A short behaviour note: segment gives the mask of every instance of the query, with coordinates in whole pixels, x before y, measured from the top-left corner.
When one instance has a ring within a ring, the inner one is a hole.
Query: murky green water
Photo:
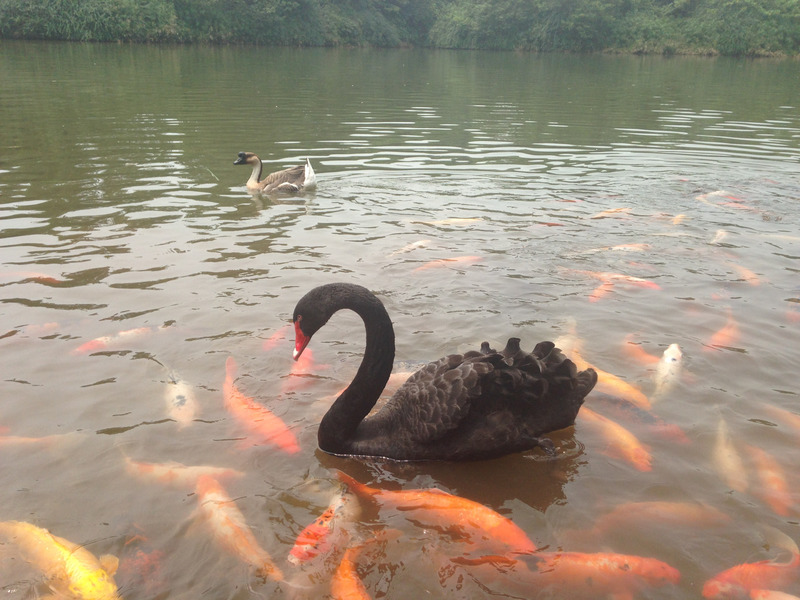
[[[659,559],[682,572],[680,584],[636,591],[635,598],[699,598],[704,581],[736,563],[784,556],[764,539],[764,525],[800,540],[799,434],[775,407],[799,414],[796,374],[800,351],[800,111],[798,62],[683,58],[537,56],[499,53],[124,46],[3,42],[0,46],[0,443],[0,520],[30,521],[93,551],[121,556],[118,580],[125,598],[325,597],[339,557],[298,568],[285,561],[298,533],[324,510],[337,489],[335,468],[382,489],[435,487],[478,501],[506,515],[546,551],[616,552]],[[626,427],[649,450],[652,470],[642,471],[615,452],[608,438],[581,415],[575,427],[554,435],[560,458],[547,461],[539,452],[472,464],[395,464],[330,457],[316,450],[316,428],[333,395],[351,379],[363,349],[362,325],[353,315],[339,314],[312,341],[314,365],[298,371],[291,359],[292,334],[278,341],[298,299],[313,286],[339,280],[361,283],[379,293],[395,323],[398,361],[411,365],[517,335],[526,347],[573,332],[585,360],[639,388],[654,404],[648,412],[619,412],[603,394],[591,395],[586,406]],[[372,597],[578,597],[568,585],[544,591],[501,566],[452,564],[461,547],[447,532],[421,527],[388,508],[343,526],[358,540],[388,526],[403,533],[362,560],[360,572]],[[245,475],[222,482],[261,544],[278,562],[291,584],[260,581],[248,566],[218,545],[198,513],[195,489],[139,478],[126,469],[125,459],[228,467]],[[299,454],[253,443],[222,402],[227,357],[238,363],[237,386],[281,417],[299,440]],[[244,188],[248,170],[231,164],[242,149],[258,153],[271,171],[310,158],[318,176],[318,191],[292,198],[253,198]],[[638,517],[588,536],[596,518],[626,503],[658,500],[708,504],[731,520],[704,530],[688,520]],[[0,546],[0,582],[8,598],[29,598],[42,590],[43,574]],[[779,515],[766,496],[754,447],[767,451],[786,480],[789,507]],[[660,398],[655,394],[657,366],[634,350],[658,357],[675,342],[684,352],[680,375]],[[732,484],[714,456],[720,420],[726,423],[746,484]],[[189,385],[198,407],[183,427],[172,412],[177,379]],[[667,426],[679,427],[689,442],[663,436]],[[81,345],[111,335],[105,347]],[[797,580],[780,588],[799,595]]]

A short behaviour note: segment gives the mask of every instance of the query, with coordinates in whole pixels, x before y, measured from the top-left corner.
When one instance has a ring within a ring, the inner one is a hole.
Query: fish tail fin
[[[352,477],[341,471],[337,470],[336,474],[338,478],[347,488],[360,497],[365,498],[370,498],[379,493],[379,491],[359,482]]]
[[[225,366],[226,370],[226,377],[232,381],[235,377],[237,369],[236,363],[233,357],[229,356],[226,360]]]
[[[794,559],[800,558],[800,550],[796,542],[787,534],[771,526],[763,525],[761,528],[763,532],[764,538],[768,545],[784,550],[790,553]]]

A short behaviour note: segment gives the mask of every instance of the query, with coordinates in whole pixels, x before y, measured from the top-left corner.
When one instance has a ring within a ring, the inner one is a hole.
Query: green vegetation
[[[674,53],[714,53],[732,55],[800,54],[800,0],[0,0],[0,38],[101,41],[240,43],[279,45],[327,46],[339,45],[395,47],[408,46],[536,51]]]

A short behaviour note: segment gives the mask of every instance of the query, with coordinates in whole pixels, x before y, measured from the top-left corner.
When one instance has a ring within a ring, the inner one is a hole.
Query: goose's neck
[[[262,170],[262,163],[259,159],[254,165],[249,179],[246,184],[248,188],[257,188],[261,178]]]
[[[383,306],[377,298],[359,297],[341,308],[349,308],[358,314],[364,322],[366,330],[366,343],[363,359],[356,375],[350,384],[335,401],[320,423],[318,438],[320,448],[328,452],[346,454],[358,426],[374,406],[385,387],[392,370],[395,353],[395,337],[390,317]]]

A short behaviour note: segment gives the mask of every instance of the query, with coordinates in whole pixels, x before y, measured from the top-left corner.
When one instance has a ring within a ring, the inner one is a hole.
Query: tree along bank
[[[677,54],[714,54],[749,56],[800,54],[800,2],[796,0],[0,0],[0,37],[11,39],[153,42],[248,43],[265,45],[417,47],[570,52],[609,52]]]

